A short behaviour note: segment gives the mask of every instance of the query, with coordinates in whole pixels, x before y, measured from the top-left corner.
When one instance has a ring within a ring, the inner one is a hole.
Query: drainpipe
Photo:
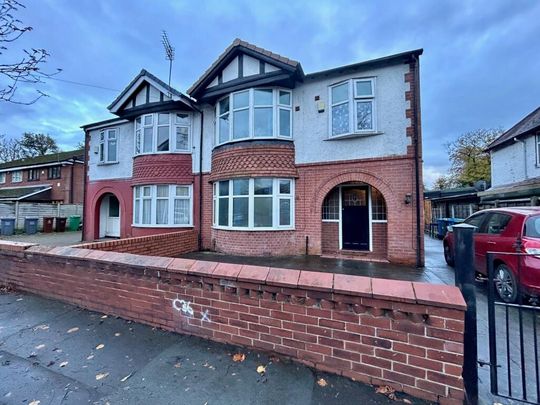
[[[85,129],[85,144],[84,155],[83,178],[83,211],[82,232],[81,241],[84,241],[85,237],[85,231],[86,223],[88,219],[85,214],[88,207],[87,206],[87,182],[88,168],[89,152],[90,154],[89,147],[89,133]]]
[[[202,221],[203,199],[203,170],[202,166],[203,160],[203,138],[204,118],[204,114],[202,110],[200,110],[200,132],[199,155],[199,225],[198,246],[198,250],[202,250]]]
[[[73,194],[74,182],[74,167],[76,163],[75,162],[75,158],[70,159],[72,160],[71,171],[70,185],[69,198],[69,203],[72,204],[73,204],[73,198],[74,192]]]
[[[413,59],[415,63],[414,72],[415,83],[414,96],[414,134],[413,138],[414,148],[415,174],[415,186],[416,208],[416,267],[423,267],[423,263],[421,255],[422,234],[421,231],[421,223],[420,219],[421,215],[420,209],[421,203],[420,178],[420,156],[419,145],[420,127],[419,122],[420,116],[419,112],[420,106],[419,59],[418,55],[413,55]]]
[[[527,153],[526,142],[523,140],[519,139],[516,137],[514,137],[513,139],[515,143],[516,142],[522,143],[523,147],[524,163],[524,171],[525,179],[528,179],[527,160]]]

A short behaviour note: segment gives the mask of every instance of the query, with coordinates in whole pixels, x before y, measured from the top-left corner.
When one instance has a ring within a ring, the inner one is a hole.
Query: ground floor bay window
[[[187,227],[192,226],[192,209],[193,205],[192,198],[192,185],[145,185],[134,187],[134,198],[133,221],[134,226],[159,227]]]
[[[214,183],[213,211],[214,215],[213,220],[214,227],[222,229],[255,230],[281,230],[294,228],[294,180],[290,179],[266,178],[240,178],[242,179],[223,180]]]

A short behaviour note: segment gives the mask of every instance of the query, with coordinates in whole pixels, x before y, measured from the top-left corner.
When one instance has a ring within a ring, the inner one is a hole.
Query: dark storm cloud
[[[463,132],[484,127],[508,127],[540,104],[540,23],[540,1],[339,1],[328,2],[308,1],[196,1],[48,1],[26,2],[27,8],[19,16],[36,29],[19,41],[18,46],[47,48],[51,54],[49,68],[61,67],[63,71],[59,78],[121,90],[143,66],[165,80],[168,70],[160,43],[161,30],[166,29],[176,49],[173,84],[183,91],[195,80],[236,36],[302,62],[305,71],[309,72],[421,47],[426,49],[421,62],[425,178],[427,185],[449,166],[443,145]],[[105,108],[117,94],[113,91],[80,86],[52,80],[41,88],[51,96],[31,106],[0,104],[0,132],[15,136],[25,131],[43,131],[55,136],[64,147],[74,146],[82,137],[79,125],[109,117]]]

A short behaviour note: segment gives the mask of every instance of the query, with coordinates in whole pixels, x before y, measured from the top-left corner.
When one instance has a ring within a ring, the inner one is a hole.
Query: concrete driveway
[[[81,243],[82,235],[82,231],[75,231],[73,232],[64,232],[42,233],[37,233],[32,235],[24,234],[17,234],[10,236],[0,236],[0,240],[5,240],[39,244],[51,246],[68,246]]]

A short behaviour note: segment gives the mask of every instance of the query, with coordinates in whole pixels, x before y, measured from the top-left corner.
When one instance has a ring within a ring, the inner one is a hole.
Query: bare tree
[[[22,151],[19,145],[18,140],[10,138],[9,139],[4,135],[0,134],[0,163],[8,162],[10,161],[19,159],[23,157]]]
[[[2,77],[8,82],[0,86],[0,101],[22,104],[31,104],[35,102],[40,98],[47,95],[37,88],[36,90],[38,94],[35,98],[28,100],[17,100],[15,96],[19,85],[24,84],[34,84],[43,83],[43,79],[59,73],[61,69],[51,73],[44,72],[42,69],[43,64],[46,63],[49,53],[44,49],[33,49],[27,50],[23,49],[23,55],[19,60],[8,63],[4,61],[0,63],[0,77]],[[23,24],[21,20],[17,19],[15,15],[17,11],[25,6],[16,0],[3,0],[0,9],[0,55],[4,54],[10,44],[14,43],[18,39],[25,33],[32,31],[32,27]]]

